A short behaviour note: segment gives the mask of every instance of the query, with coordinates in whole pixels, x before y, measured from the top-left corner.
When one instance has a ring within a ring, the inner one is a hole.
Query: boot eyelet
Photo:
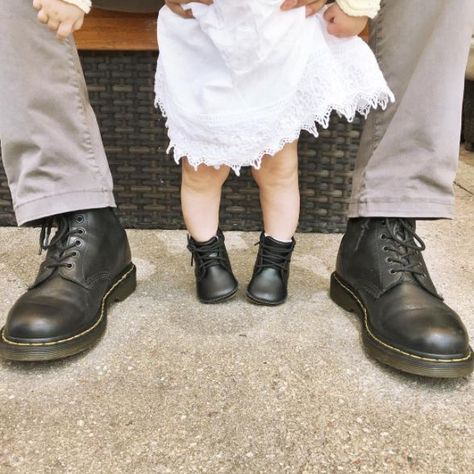
[[[70,270],[73,269],[75,265],[73,263],[68,263],[66,266],[68,267],[66,268]]]
[[[77,229],[77,233],[80,235],[84,235],[86,234],[86,230],[83,228],[81,227]]]
[[[83,243],[81,240],[76,240],[75,242],[75,246],[77,247],[81,247]]]
[[[386,234],[381,234],[380,237],[381,240],[387,240],[387,238]]]
[[[77,215],[75,218],[76,222],[79,223],[83,223],[84,221],[85,220],[83,215]]]
[[[396,273],[394,269],[390,269],[389,273],[393,275]]]
[[[383,251],[387,252],[389,250],[387,246],[383,246],[382,249]]]
[[[385,259],[386,264],[387,263],[393,263],[393,262],[392,258],[388,257]]]

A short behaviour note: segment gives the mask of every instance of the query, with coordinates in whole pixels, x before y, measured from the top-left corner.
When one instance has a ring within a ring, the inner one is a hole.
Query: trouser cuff
[[[23,226],[43,218],[69,212],[90,209],[109,207],[116,207],[114,196],[112,191],[77,191],[75,192],[65,193],[58,195],[53,195],[20,204],[15,207],[15,213],[18,225]]]
[[[348,218],[367,217],[401,217],[419,219],[452,219],[454,216],[454,201],[445,203],[437,202],[402,201],[392,202],[387,202],[381,201],[377,202],[365,201],[354,201],[349,204]]]

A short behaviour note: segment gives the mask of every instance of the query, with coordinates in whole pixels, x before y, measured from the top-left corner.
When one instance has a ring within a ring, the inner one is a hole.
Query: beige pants
[[[403,216],[433,218],[451,217],[453,210],[453,185],[458,157],[463,81],[474,20],[474,2],[470,0],[387,0],[373,27],[372,44],[397,98],[397,104],[385,112],[374,112],[367,122],[355,171],[350,216]],[[113,206],[112,181],[95,117],[89,103],[83,76],[73,40],[60,44],[51,32],[38,22],[30,0],[6,0],[0,10],[0,136],[3,157],[18,223],[23,224],[42,217],[80,209]]]
[[[370,115],[365,127],[354,174],[352,197],[349,210],[349,217],[383,217],[447,218],[453,217],[453,184],[458,163],[464,81],[470,42],[474,26],[474,0],[384,0],[382,10],[372,28],[371,44],[397,100],[396,106]]]

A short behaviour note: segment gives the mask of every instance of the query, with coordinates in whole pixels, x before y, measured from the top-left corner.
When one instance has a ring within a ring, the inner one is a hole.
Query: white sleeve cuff
[[[66,3],[71,4],[76,6],[82,10],[87,14],[90,12],[92,5],[91,0],[62,0]]]
[[[347,15],[354,16],[367,16],[372,19],[376,16],[380,9],[381,0],[336,0],[339,6]]]

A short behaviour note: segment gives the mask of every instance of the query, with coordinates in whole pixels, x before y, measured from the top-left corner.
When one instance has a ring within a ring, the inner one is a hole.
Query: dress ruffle
[[[156,104],[166,118],[171,149],[177,163],[185,156],[193,167],[203,164],[216,167],[227,165],[238,174],[242,166],[260,167],[262,158],[267,155],[275,155],[287,144],[293,142],[305,130],[317,137],[319,127],[327,128],[331,114],[335,112],[352,122],[357,113],[366,116],[373,109],[384,108],[395,99],[380,70],[373,54],[366,44],[358,38],[340,40],[333,37],[327,38],[324,47],[312,47],[298,81],[294,82],[294,87],[278,100],[267,103],[263,100],[258,104],[238,110],[227,110],[224,102],[219,113],[201,113],[195,108],[191,110],[181,103],[173,99],[177,94],[171,89],[166,76],[166,66],[159,60],[156,76]],[[321,28],[321,17],[314,20],[314,28]]]

